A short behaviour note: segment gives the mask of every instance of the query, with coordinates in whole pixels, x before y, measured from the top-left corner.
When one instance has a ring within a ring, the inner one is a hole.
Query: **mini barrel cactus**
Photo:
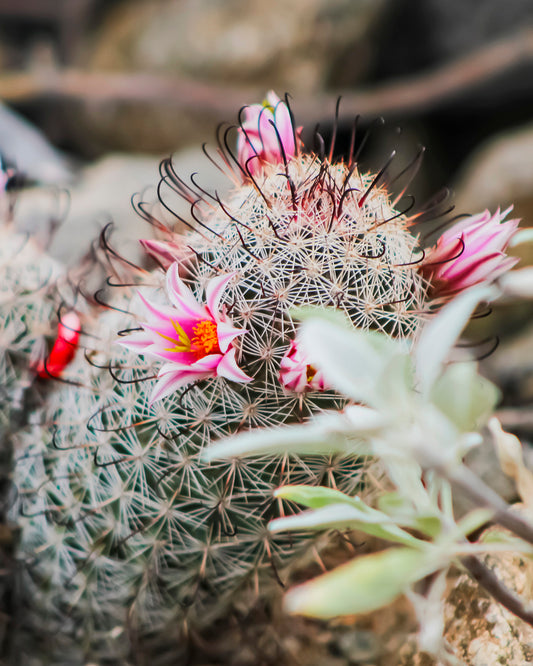
[[[11,550],[14,544],[12,526],[6,524],[6,510],[13,490],[9,480],[11,476],[13,434],[31,419],[32,410],[45,399],[45,384],[37,376],[47,377],[46,365],[47,347],[58,334],[58,313],[61,308],[65,274],[60,265],[45,253],[30,236],[16,232],[10,217],[10,209],[5,192],[0,191],[0,203],[5,217],[0,223],[0,478],[2,538],[0,548],[0,564],[2,571],[0,578],[0,596],[5,603],[6,613],[0,622],[1,643],[10,642],[10,631],[4,631],[4,624],[8,622],[11,611],[7,599],[13,596],[13,579]],[[0,182],[5,174],[0,171]]]
[[[57,320],[57,310],[61,301],[56,291],[57,281],[62,273],[59,265],[42,251],[30,237],[15,232],[11,225],[6,225],[0,228],[0,387],[1,395],[0,424],[1,432],[5,433],[17,419],[16,413],[24,410],[25,390],[32,384],[35,374],[29,367],[37,364],[45,352],[45,339],[53,335]]]
[[[376,175],[362,172],[352,153],[340,163],[320,153],[305,152],[287,106],[271,93],[264,104],[248,107],[237,131],[237,155],[226,147],[221,152],[235,185],[223,199],[178,179],[169,160],[162,164],[161,200],[167,185],[191,202],[192,230],[178,236],[142,210],[164,237],[143,243],[162,268],[150,272],[129,266],[111,279],[106,307],[96,306],[85,316],[79,352],[28,427],[17,434],[15,480],[19,498],[12,514],[20,526],[21,597],[26,663],[32,663],[31,654],[47,655],[52,664],[178,663],[188,628],[202,629],[227,612],[236,594],[267,589],[309,546],[303,538],[271,536],[266,527],[268,519],[291,510],[273,498],[273,489],[286,482],[329,485],[350,493],[361,487],[363,462],[347,458],[233,460],[206,464],[200,454],[213,441],[241,430],[301,421],[316,413],[344,404],[298,348],[293,308],[302,306],[333,307],[343,312],[356,327],[381,331],[398,338],[412,338],[428,313],[428,283],[419,270],[418,238],[410,230],[416,219],[398,210],[401,193],[395,196],[384,187],[385,168]]]

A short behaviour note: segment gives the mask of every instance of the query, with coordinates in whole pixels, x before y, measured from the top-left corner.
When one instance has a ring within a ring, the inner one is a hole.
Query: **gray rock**
[[[67,159],[49,143],[42,133],[27,120],[6,106],[0,103],[0,153],[6,161],[12,165],[30,180],[46,184],[64,184],[70,182],[73,177],[73,170]]]
[[[64,217],[53,235],[49,248],[49,254],[70,266],[74,266],[88,250],[92,242],[108,222],[113,222],[114,230],[111,241],[113,246],[123,255],[135,261],[141,261],[142,251],[137,240],[152,237],[152,228],[133,210],[131,198],[134,193],[143,192],[142,199],[148,202],[157,202],[156,187],[159,180],[159,156],[136,156],[113,154],[82,170],[79,180],[70,190],[70,205],[68,209],[65,194],[48,188],[33,188],[22,192],[16,204],[15,215],[17,227],[39,237],[43,245],[47,244],[54,218]],[[176,154],[173,161],[175,169],[186,181],[195,170],[199,173],[198,181],[208,189],[223,189],[229,182],[205,157],[199,147]],[[165,199],[173,210],[185,217],[189,217],[189,205],[177,196],[167,192]],[[153,203],[152,213],[170,224],[176,224],[177,220],[157,203]],[[67,210],[67,214],[62,216],[61,211]]]
[[[349,66],[351,78],[363,72],[370,38],[369,30],[379,15],[387,0],[269,0],[229,0],[222,2],[215,0],[161,0],[147,3],[123,3],[110,18],[100,33],[91,64],[99,68],[133,68],[146,70],[176,71],[205,79],[247,83],[279,88],[279,92],[317,89],[343,65]],[[344,57],[348,50],[351,56]]]
[[[145,0],[144,2],[120,3],[95,35],[94,48],[87,60],[88,68],[98,71],[158,72],[224,88],[225,82],[233,88],[256,91],[238,102],[230,117],[223,117],[206,95],[205,108],[200,112],[182,110],[179,114],[164,100],[151,100],[150,104],[130,101],[104,104],[82,104],[77,107],[77,121],[66,128],[70,140],[87,154],[104,146],[113,150],[158,152],[172,146],[179,148],[208,139],[220,121],[235,121],[240,104],[260,102],[268,90],[273,89],[281,96],[288,91],[294,96],[321,91],[326,87],[348,86],[363,79],[371,66],[372,56],[377,47],[373,38],[373,25],[378,22],[381,9],[391,0],[273,0],[230,0],[223,2],[212,0]]]

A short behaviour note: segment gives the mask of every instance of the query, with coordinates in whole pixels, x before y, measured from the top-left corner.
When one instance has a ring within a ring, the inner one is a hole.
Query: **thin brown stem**
[[[52,67],[28,72],[5,72],[0,75],[0,98],[7,103],[25,102],[41,96],[49,98],[82,100],[105,103],[127,102],[164,103],[180,110],[213,114],[225,119],[233,116],[236,108],[261,97],[265,92],[253,87],[218,85],[191,80],[184,77],[146,73],[105,73]],[[443,66],[418,75],[383,83],[368,89],[342,91],[341,119],[351,118],[356,114],[373,115],[387,113],[407,113],[434,108],[442,101],[466,94],[518,66],[533,62],[533,29],[524,29]],[[297,96],[292,105],[300,122],[306,124],[331,115],[338,93],[330,95]]]
[[[451,473],[438,469],[438,473],[446,478],[467,497],[471,499],[478,507],[486,507],[494,511],[493,520],[528,543],[533,544],[533,525],[518,514],[512,511],[509,506],[501,497],[470,470],[464,465]]]
[[[533,627],[533,608],[525,606],[520,598],[504,586],[492,570],[485,565],[475,556],[470,555],[461,558],[461,562],[476,582],[482,587],[499,603],[512,613]]]

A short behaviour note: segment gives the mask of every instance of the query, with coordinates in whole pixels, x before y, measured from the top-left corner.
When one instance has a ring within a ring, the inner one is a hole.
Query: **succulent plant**
[[[15,532],[7,521],[7,509],[14,490],[10,481],[14,436],[21,427],[27,424],[35,407],[43,402],[46,381],[36,379],[39,373],[44,377],[48,376],[46,371],[47,345],[57,336],[58,316],[62,301],[61,291],[64,280],[64,271],[56,261],[47,255],[31,237],[17,232],[12,224],[7,205],[5,219],[0,223],[0,523],[3,529],[0,547],[0,599],[6,603],[0,624],[0,643],[4,645],[10,641],[9,618],[13,609],[7,606],[7,601],[13,594],[13,570],[12,551],[15,545]],[[0,205],[5,203],[4,193],[0,191]],[[59,368],[55,367],[55,374],[59,374]]]
[[[175,663],[188,628],[204,628],[227,611],[235,596],[267,589],[309,546],[305,538],[272,536],[265,526],[269,519],[292,510],[275,499],[272,491],[282,483],[324,484],[349,493],[362,486],[364,461],[339,456],[202,462],[201,453],[212,441],[242,430],[304,421],[314,414],[344,404],[344,398],[326,385],[296,345],[293,308],[309,306],[339,308],[356,328],[377,330],[399,339],[414,337],[429,311],[427,281],[419,270],[418,238],[411,230],[419,216],[402,213],[398,205],[404,190],[395,196],[383,185],[386,172],[364,173],[352,152],[340,163],[322,153],[305,152],[286,103],[270,95],[265,104],[249,107],[237,134],[237,156],[227,146],[220,152],[235,186],[223,198],[180,180],[169,159],[162,164],[161,202],[171,189],[191,202],[190,232],[176,234],[139,207],[159,231],[159,240],[145,240],[144,247],[161,265],[151,272],[122,263],[109,283],[105,308],[101,297],[83,319],[80,350],[29,425],[17,434],[15,480],[19,496],[11,515],[20,525],[21,594],[26,635],[20,650],[48,656],[53,664],[112,663]]]

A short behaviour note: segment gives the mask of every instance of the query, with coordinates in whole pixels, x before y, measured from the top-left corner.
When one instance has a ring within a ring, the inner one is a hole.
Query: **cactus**
[[[0,228],[0,329],[1,333],[0,356],[1,417],[4,435],[15,415],[12,410],[21,412],[24,401],[24,390],[30,386],[35,375],[29,367],[37,362],[44,351],[44,339],[53,335],[57,317],[59,299],[54,292],[61,270],[57,262],[46,256],[30,237],[16,233],[11,227]]]
[[[27,422],[34,407],[42,403],[46,381],[36,380],[38,367],[46,356],[47,343],[55,336],[58,322],[58,312],[61,304],[60,285],[65,275],[60,265],[46,254],[31,237],[15,231],[6,206],[6,218],[0,225],[0,494],[2,536],[0,546],[0,593],[5,611],[0,622],[0,641],[6,649],[12,638],[8,625],[13,609],[9,607],[9,599],[13,597],[13,564],[12,551],[16,543],[15,533],[7,520],[6,512],[13,489],[10,482],[12,460],[13,434]],[[0,192],[0,203],[7,203],[3,200]]]
[[[144,242],[164,270],[120,269],[123,286],[108,288],[108,307],[95,306],[83,321],[82,348],[29,426],[17,434],[15,479],[19,498],[12,514],[21,528],[19,555],[26,635],[20,650],[48,656],[53,664],[112,663],[176,663],[187,627],[204,628],[226,612],[236,594],[268,589],[286,565],[297,560],[310,544],[302,538],[271,537],[266,528],[267,520],[292,508],[273,499],[273,490],[282,483],[324,484],[351,493],[362,485],[363,462],[347,458],[318,456],[306,459],[202,462],[201,452],[210,442],[241,430],[306,420],[312,414],[343,405],[343,399],[323,382],[295,347],[294,306],[336,307],[357,327],[381,331],[398,338],[412,338],[428,312],[427,283],[417,270],[417,238],[410,229],[414,219],[397,210],[397,202],[381,182],[384,174],[363,173],[351,154],[345,162],[303,151],[300,139],[288,125],[286,105],[271,98],[258,114],[271,114],[270,122],[258,139],[253,133],[254,106],[238,131],[239,153],[233,164],[234,188],[222,199],[178,179],[169,160],[162,164],[161,200],[167,185],[190,201],[195,227],[181,236],[156,223],[165,240]],[[176,332],[165,353],[187,348],[197,360],[164,369],[146,338],[154,310],[169,312],[170,299],[204,314],[206,337],[186,332],[178,320],[170,318]],[[215,349],[217,365],[201,374],[198,363]],[[221,321],[234,332],[228,347],[219,340]],[[231,151],[225,151],[226,165],[231,165]]]

